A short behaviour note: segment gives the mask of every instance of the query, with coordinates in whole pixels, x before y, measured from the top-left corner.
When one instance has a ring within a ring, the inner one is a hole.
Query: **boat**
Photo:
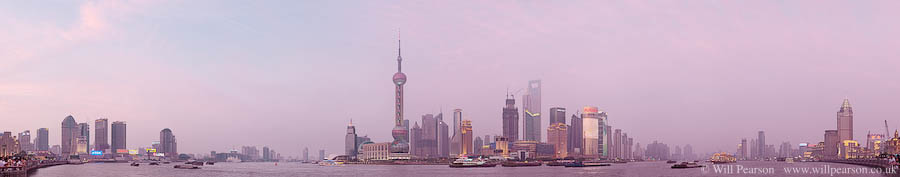
[[[551,161],[546,163],[547,166],[565,166],[565,164],[569,163],[573,163],[576,161],[574,160],[558,160],[554,161]]]
[[[504,167],[522,167],[535,166],[539,166],[544,165],[540,162],[536,161],[506,161],[508,162],[503,162],[501,165]]]
[[[205,161],[206,165],[213,165],[216,163],[212,161],[206,161],[206,163]]]
[[[235,157],[229,157],[225,160],[228,162],[241,162],[243,161],[239,158]]]
[[[724,152],[720,153],[716,153],[711,157],[709,161],[715,164],[719,164],[732,163],[736,162],[736,158],[733,156]]]
[[[200,169],[200,167],[198,166],[193,165],[189,164],[185,164],[183,165],[175,165],[174,168],[183,169]]]
[[[147,165],[161,165],[157,162],[151,162]]]
[[[203,166],[204,162],[198,161],[194,161],[192,162],[186,163],[189,164],[197,166]]]
[[[670,160],[666,161],[666,163],[676,163],[678,162],[673,160]]]
[[[337,160],[324,160],[317,163],[321,166],[343,166],[344,162],[345,161]]]
[[[479,157],[479,158],[474,159],[466,157],[461,157],[457,159],[450,163],[449,167],[454,168],[461,168],[482,167],[494,167],[498,164],[494,163],[490,163],[487,161]]]
[[[694,162],[682,162],[682,163],[674,165],[670,168],[676,169],[689,168],[694,168],[705,167],[702,165],[700,165]]]
[[[584,161],[580,162],[577,162],[567,163],[563,166],[568,167],[589,167],[606,166],[610,166],[611,164],[598,161]]]
[[[136,162],[133,162],[129,165],[132,166],[138,166],[141,165]]]

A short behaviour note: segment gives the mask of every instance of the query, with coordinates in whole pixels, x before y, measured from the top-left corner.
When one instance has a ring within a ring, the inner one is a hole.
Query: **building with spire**
[[[507,99],[505,101],[505,106],[502,110],[502,136],[507,138],[507,142],[515,142],[519,140],[518,133],[518,123],[519,118],[518,114],[518,110],[515,106],[515,100],[512,95],[508,95]]]
[[[350,122],[347,127],[345,138],[345,155],[346,155],[351,159],[355,159],[358,152],[357,136],[355,127],[352,123],[352,119],[351,118]]]
[[[853,140],[853,111],[848,99],[844,99],[842,105],[840,109],[837,113],[837,123],[838,137],[840,141],[849,140]]]
[[[393,142],[391,143],[390,152],[402,154],[405,153],[409,153],[409,132],[408,123],[404,124],[404,94],[404,85],[407,80],[407,76],[402,71],[402,60],[400,46],[400,41],[398,38],[398,50],[397,63],[398,71],[393,75],[392,80],[395,87],[395,114],[394,120],[395,126],[392,131]]]

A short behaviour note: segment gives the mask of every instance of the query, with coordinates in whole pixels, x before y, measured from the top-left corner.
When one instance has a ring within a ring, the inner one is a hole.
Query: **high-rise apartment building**
[[[163,153],[165,157],[171,158],[173,159],[177,158],[178,154],[177,149],[177,142],[176,138],[170,128],[166,128],[162,130],[161,129],[159,138],[160,144],[160,148],[156,150],[159,153]]]

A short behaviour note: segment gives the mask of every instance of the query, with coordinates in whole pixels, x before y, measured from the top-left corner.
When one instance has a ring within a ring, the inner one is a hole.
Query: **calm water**
[[[822,168],[826,165],[832,168],[866,168],[861,166],[826,163],[796,163],[790,164],[778,162],[742,162],[730,164],[735,168],[739,165],[745,168],[774,168],[774,174],[728,174],[716,173],[709,168],[705,174],[703,169],[698,168],[688,169],[671,169],[669,164],[662,162],[637,162],[639,163],[615,164],[605,167],[572,168],[543,166],[539,167],[521,167],[467,168],[461,169],[444,166],[394,166],[372,165],[348,165],[340,167],[324,167],[311,164],[289,163],[258,163],[219,163],[196,170],[182,169],[173,169],[174,164],[163,164],[159,166],[142,165],[134,168],[127,163],[95,163],[80,165],[64,165],[40,169],[28,176],[35,177],[55,177],[60,176],[83,177],[145,177],[149,176],[220,177],[244,177],[267,176],[279,177],[298,176],[422,176],[436,177],[451,176],[506,176],[515,177],[538,176],[600,176],[609,177],[626,176],[657,177],[672,176],[815,176],[828,176],[828,174],[785,174],[783,167],[795,167]],[[876,174],[836,174],[833,176],[885,176]]]

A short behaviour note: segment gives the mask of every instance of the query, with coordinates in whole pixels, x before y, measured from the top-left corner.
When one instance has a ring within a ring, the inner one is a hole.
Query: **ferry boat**
[[[137,163],[137,162],[133,162],[129,165],[132,166],[136,166],[136,167],[140,165],[140,164]]]
[[[733,156],[724,152],[720,153],[716,153],[710,158],[710,162],[711,162],[715,164],[719,164],[732,163],[736,162],[736,158]]]
[[[344,162],[345,161],[335,160],[324,160],[317,163],[321,166],[343,166]]]
[[[457,159],[450,163],[449,167],[454,168],[459,168],[480,167],[494,167],[498,164],[493,163],[490,163],[485,160],[481,158],[472,159],[472,158],[465,157],[461,157]]]
[[[682,162],[682,163],[674,165],[670,168],[676,169],[687,168],[694,168],[705,167],[702,165],[700,165],[694,162]]]
[[[520,167],[537,166],[541,166],[542,164],[541,162],[535,161],[506,161],[508,162],[503,162],[501,165],[504,167]]]
[[[610,166],[611,164],[598,161],[580,161],[582,162],[577,161],[572,163],[567,163],[563,166],[568,167],[589,167],[606,166]]]

